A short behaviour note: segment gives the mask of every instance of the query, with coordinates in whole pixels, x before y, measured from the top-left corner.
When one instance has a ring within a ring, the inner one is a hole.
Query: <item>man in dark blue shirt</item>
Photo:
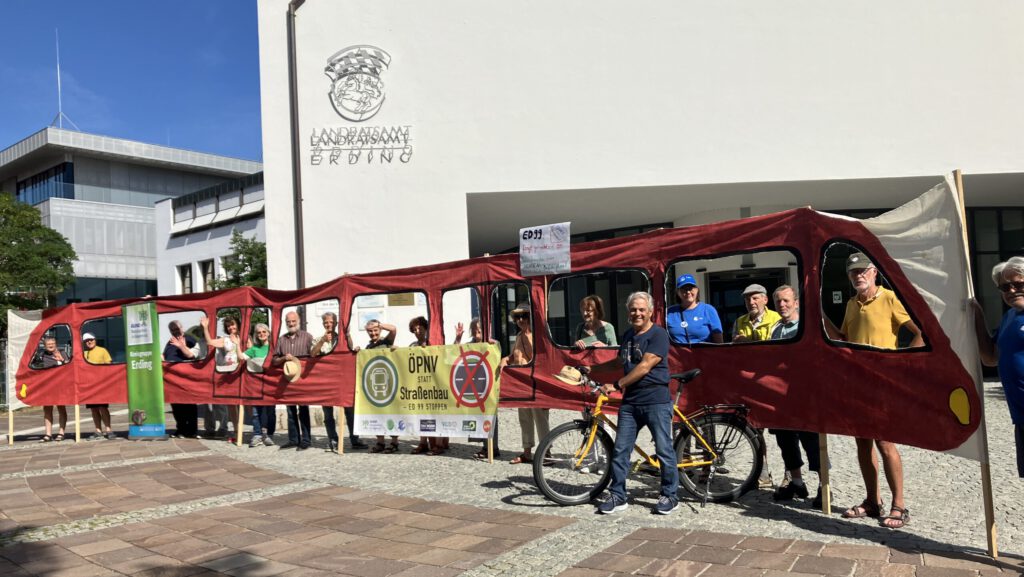
[[[610,497],[597,508],[601,514],[611,514],[623,511],[627,508],[625,483],[629,470],[629,461],[639,429],[645,426],[651,431],[660,463],[661,480],[660,497],[654,511],[660,514],[669,514],[677,508],[678,474],[676,454],[672,442],[673,407],[669,389],[669,370],[668,366],[669,336],[665,329],[652,323],[653,297],[645,292],[634,292],[627,298],[627,308],[631,327],[620,338],[620,358],[624,368],[624,376],[613,383],[603,385],[600,390],[606,395],[614,391],[622,392],[622,401],[619,411],[618,428],[613,457]]]
[[[192,336],[185,334],[181,322],[175,320],[170,322],[168,328],[171,336],[163,351],[163,361],[168,362],[187,362],[196,359],[197,342]],[[171,403],[172,413],[176,422],[176,436],[181,437],[194,438],[198,437],[198,412],[196,404],[187,404]]]

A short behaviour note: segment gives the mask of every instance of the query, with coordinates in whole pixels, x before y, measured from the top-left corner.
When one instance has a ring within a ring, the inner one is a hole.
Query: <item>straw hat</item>
[[[284,375],[288,380],[290,382],[295,382],[300,378],[302,365],[297,361],[292,361],[286,361],[283,368]]]
[[[554,374],[553,376],[560,381],[566,384],[578,386],[582,384],[583,376],[579,370],[569,366],[563,366],[558,374]]]

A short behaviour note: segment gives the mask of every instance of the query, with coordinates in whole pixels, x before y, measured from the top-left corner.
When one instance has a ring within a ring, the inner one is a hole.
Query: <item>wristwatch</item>
[[[621,392],[622,391],[622,387],[620,385],[618,381],[617,381],[613,383],[613,388],[617,391]]]

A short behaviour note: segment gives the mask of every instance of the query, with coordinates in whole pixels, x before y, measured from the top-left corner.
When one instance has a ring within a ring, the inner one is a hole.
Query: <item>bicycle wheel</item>
[[[700,500],[706,496],[708,501],[719,503],[728,502],[744,494],[756,485],[763,463],[756,434],[743,420],[728,414],[710,414],[694,419],[693,424],[718,455],[714,463],[715,469],[712,477],[710,466],[680,468],[680,484],[690,493]],[[675,445],[679,464],[708,460],[710,456],[699,441],[688,428],[684,428]]]
[[[575,421],[559,425],[541,440],[534,455],[533,470],[535,483],[546,497],[561,505],[576,505],[586,503],[600,495],[610,482],[611,462],[614,444],[608,433],[599,426],[594,442],[584,455],[591,425],[583,421]]]

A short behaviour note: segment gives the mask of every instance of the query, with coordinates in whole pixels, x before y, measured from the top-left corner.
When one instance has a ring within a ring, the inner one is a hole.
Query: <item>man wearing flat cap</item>
[[[779,314],[767,308],[768,299],[765,287],[759,284],[751,284],[743,291],[743,297],[748,313],[738,318],[733,326],[733,342],[742,342],[769,341],[773,327],[782,319]]]
[[[876,284],[878,272],[874,264],[860,251],[849,256],[846,262],[847,275],[857,294],[847,302],[842,328],[838,328],[823,314],[827,334],[831,339],[889,349],[898,349],[898,334],[901,327],[907,328],[913,335],[910,347],[925,346],[921,332],[893,291]],[[856,438],[859,465],[866,487],[866,500],[842,513],[844,518],[881,517],[881,526],[894,529],[902,528],[910,521],[910,515],[904,504],[902,460],[896,445],[887,441]],[[879,469],[875,454],[876,445],[881,457],[893,498],[888,516],[882,517],[882,503],[879,484]]]

